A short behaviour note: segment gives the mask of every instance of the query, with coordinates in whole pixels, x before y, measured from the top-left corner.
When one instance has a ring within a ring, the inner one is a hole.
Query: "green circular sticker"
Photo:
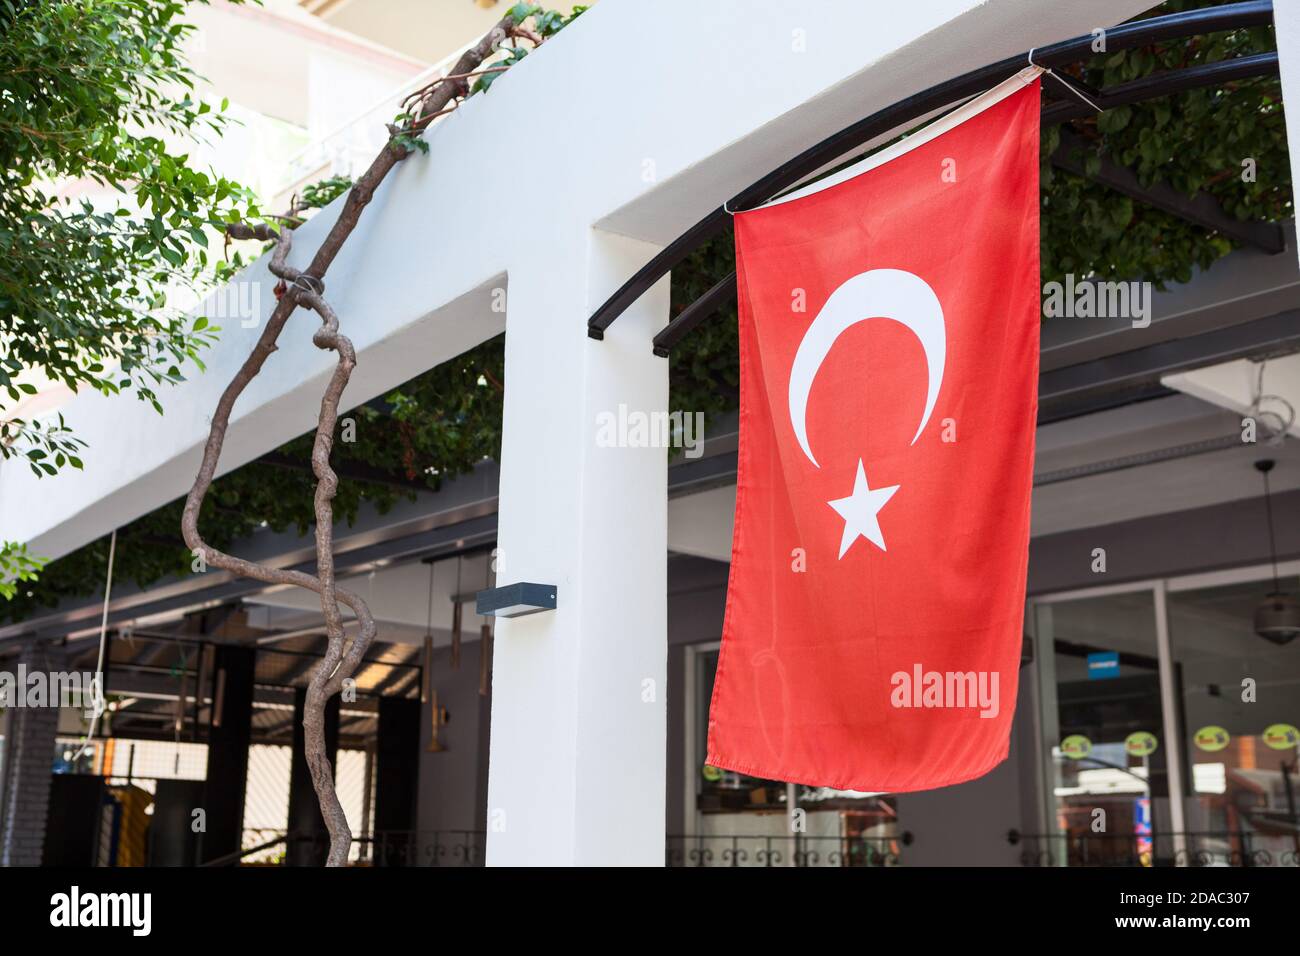
[[[1196,748],[1206,752],[1216,752],[1225,749],[1228,745],[1231,738],[1229,733],[1224,728],[1211,724],[1196,731],[1193,738]]]
[[[1284,750],[1296,747],[1300,740],[1300,729],[1293,725],[1281,723],[1271,725],[1265,729],[1261,735],[1266,746],[1275,750]]]
[[[1090,740],[1085,735],[1069,735],[1061,741],[1060,750],[1065,757],[1076,760],[1086,758],[1091,753],[1092,745]]]
[[[702,767],[701,773],[704,779],[710,782],[717,782],[722,778],[724,771],[721,769],[707,764]]]
[[[1128,735],[1125,740],[1125,749],[1128,754],[1135,756],[1148,756],[1158,748],[1158,740],[1154,734],[1144,731],[1137,731]]]

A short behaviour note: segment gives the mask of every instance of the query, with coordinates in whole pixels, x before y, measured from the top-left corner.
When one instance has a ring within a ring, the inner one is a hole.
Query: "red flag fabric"
[[[1022,644],[1039,353],[1039,71],[1027,70],[920,133],[825,184],[735,217],[741,360],[740,446],[734,538],[723,637],[711,705],[707,763],[766,779],[862,791],[913,791],[960,783],[987,773],[1007,756]]]

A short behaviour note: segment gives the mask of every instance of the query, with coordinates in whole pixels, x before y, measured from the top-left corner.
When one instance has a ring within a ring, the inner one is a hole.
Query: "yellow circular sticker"
[[[1196,747],[1205,752],[1216,752],[1225,749],[1228,745],[1231,738],[1229,733],[1222,727],[1210,725],[1196,731],[1193,738]]]
[[[1300,744],[1300,729],[1293,725],[1281,723],[1268,726],[1261,735],[1266,746],[1276,750],[1284,750],[1293,748]]]
[[[1069,759],[1082,759],[1090,755],[1092,747],[1091,741],[1085,735],[1069,735],[1061,741],[1060,748],[1062,754]]]
[[[1158,748],[1158,740],[1154,734],[1144,731],[1137,731],[1128,735],[1125,740],[1125,749],[1128,754],[1135,756],[1148,756]]]
[[[707,764],[702,767],[702,775],[704,779],[710,782],[716,782],[721,779],[723,775],[723,770]]]

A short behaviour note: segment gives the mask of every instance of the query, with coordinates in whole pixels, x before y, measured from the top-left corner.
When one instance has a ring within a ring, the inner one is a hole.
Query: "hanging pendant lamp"
[[[1286,645],[1300,633],[1300,603],[1295,596],[1283,592],[1280,584],[1272,510],[1269,474],[1276,464],[1273,459],[1263,459],[1255,463],[1255,468],[1262,474],[1264,485],[1264,495],[1273,577],[1273,590],[1255,610],[1254,627],[1256,634],[1277,645]]]

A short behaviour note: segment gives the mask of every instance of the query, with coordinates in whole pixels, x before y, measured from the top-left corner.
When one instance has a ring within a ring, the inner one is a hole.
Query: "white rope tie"
[[[1099,113],[1104,112],[1103,108],[1098,105],[1074,86],[1050,68],[1038,65],[1033,60],[1033,54],[1036,48],[1031,48],[1027,57],[1029,64],[1041,70],[1053,78],[1086,104]]]

